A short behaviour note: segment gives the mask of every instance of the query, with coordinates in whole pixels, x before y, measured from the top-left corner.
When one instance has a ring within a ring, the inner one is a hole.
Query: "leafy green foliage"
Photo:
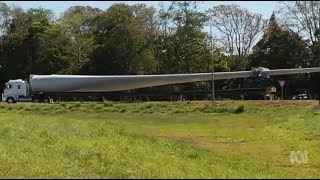
[[[84,112],[118,112],[122,113],[126,112],[133,113],[147,113],[154,114],[152,113],[169,114],[192,113],[196,112],[201,113],[227,113],[236,114],[244,112],[244,105],[235,106],[226,104],[222,104],[218,106],[213,106],[207,103],[202,104],[184,103],[179,104],[173,103],[157,103],[153,102],[149,103],[131,103],[129,104],[112,102],[96,103],[66,103],[62,102],[58,104],[54,104],[50,105],[51,109],[51,113],[62,112],[75,112],[79,111]],[[0,105],[0,109],[9,110],[17,110],[21,112],[27,111],[38,114],[48,113],[46,108],[50,106],[44,106],[36,105],[32,104],[31,106],[27,106],[23,105],[12,106]]]
[[[73,6],[68,9],[63,15],[60,19],[60,24],[62,32],[68,37],[69,43],[65,47],[67,51],[68,65],[64,71],[68,74],[75,74],[79,73],[89,64],[90,58],[92,54],[96,47],[91,25],[92,20],[100,13],[100,9],[95,9],[91,7]]]
[[[273,14],[270,20],[268,28],[260,41],[256,45],[253,49],[252,59],[251,64],[256,67],[258,66],[267,67],[272,69],[287,68],[296,68],[300,66],[303,67],[310,67],[311,63],[309,56],[310,52],[305,41],[296,33],[288,29],[283,28],[279,26]]]

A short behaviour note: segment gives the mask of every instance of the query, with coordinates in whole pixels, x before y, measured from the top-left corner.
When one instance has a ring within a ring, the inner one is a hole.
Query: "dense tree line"
[[[26,10],[0,2],[0,83],[3,84],[10,79],[23,78],[28,78],[30,74],[93,74],[97,75],[136,74],[188,73],[205,72],[211,72],[212,59],[214,63],[214,71],[221,71],[249,70],[253,67],[282,68],[311,67],[320,66],[319,31],[319,16],[320,2],[304,1],[282,2],[285,14],[277,16],[273,13],[270,19],[264,20],[261,14],[252,13],[247,10],[236,5],[219,5],[204,11],[198,8],[200,2],[184,1],[173,1],[168,9],[149,7],[143,4],[128,5],[123,3],[116,3],[105,10],[88,6],[72,6],[57,18],[51,10],[40,8],[33,8]],[[210,83],[201,82],[174,86],[179,89],[210,89]],[[217,88],[229,87],[237,81],[231,80],[217,82]],[[203,29],[211,24],[216,31],[221,33],[212,37]],[[318,77],[311,77],[315,82]],[[309,80],[310,77],[301,77]],[[171,90],[173,86],[168,86]]]

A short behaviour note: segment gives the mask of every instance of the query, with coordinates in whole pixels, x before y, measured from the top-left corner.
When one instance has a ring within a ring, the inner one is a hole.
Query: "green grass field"
[[[227,101],[211,107],[210,102],[158,103],[160,102],[136,103],[79,103],[39,104],[22,103],[12,104],[0,104],[0,178],[7,178],[309,178],[316,178],[320,176],[320,111],[316,107],[318,101]],[[289,157],[290,151],[308,151],[308,163],[292,164]]]

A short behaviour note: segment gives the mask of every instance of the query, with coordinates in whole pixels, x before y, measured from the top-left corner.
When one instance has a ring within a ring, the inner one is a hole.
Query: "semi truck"
[[[99,93],[117,91],[121,91],[140,88],[181,83],[215,80],[219,80],[237,78],[244,78],[252,76],[262,76],[267,77],[272,76],[292,74],[309,73],[320,72],[320,67],[314,68],[282,69],[271,70],[264,68],[255,68],[250,71],[223,72],[207,73],[175,74],[149,75],[106,75],[102,76],[88,75],[30,75],[28,80],[17,79],[15,80],[10,80],[5,84],[4,91],[2,94],[2,102],[15,103],[21,101],[27,101],[49,103],[53,102],[53,97],[65,95],[86,94]]]

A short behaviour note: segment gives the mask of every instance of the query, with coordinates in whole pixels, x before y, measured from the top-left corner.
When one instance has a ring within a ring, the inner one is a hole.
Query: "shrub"
[[[125,113],[127,110],[124,108],[123,107],[120,111],[120,113]]]
[[[234,111],[234,113],[238,114],[244,112],[244,105],[239,105]]]
[[[93,103],[90,103],[86,106],[90,109],[94,109],[95,108],[97,104]]]
[[[152,108],[153,105],[151,104],[147,104],[145,107],[145,109],[149,109]]]
[[[98,106],[96,106],[92,109],[96,110],[100,110],[104,107],[100,106],[96,105]]]
[[[66,103],[62,103],[60,104],[62,107],[66,107]]]
[[[113,105],[113,103],[108,101],[105,101],[103,105],[105,107],[112,107]]]
[[[76,108],[77,108],[81,107],[81,103],[77,103],[73,106]]]

